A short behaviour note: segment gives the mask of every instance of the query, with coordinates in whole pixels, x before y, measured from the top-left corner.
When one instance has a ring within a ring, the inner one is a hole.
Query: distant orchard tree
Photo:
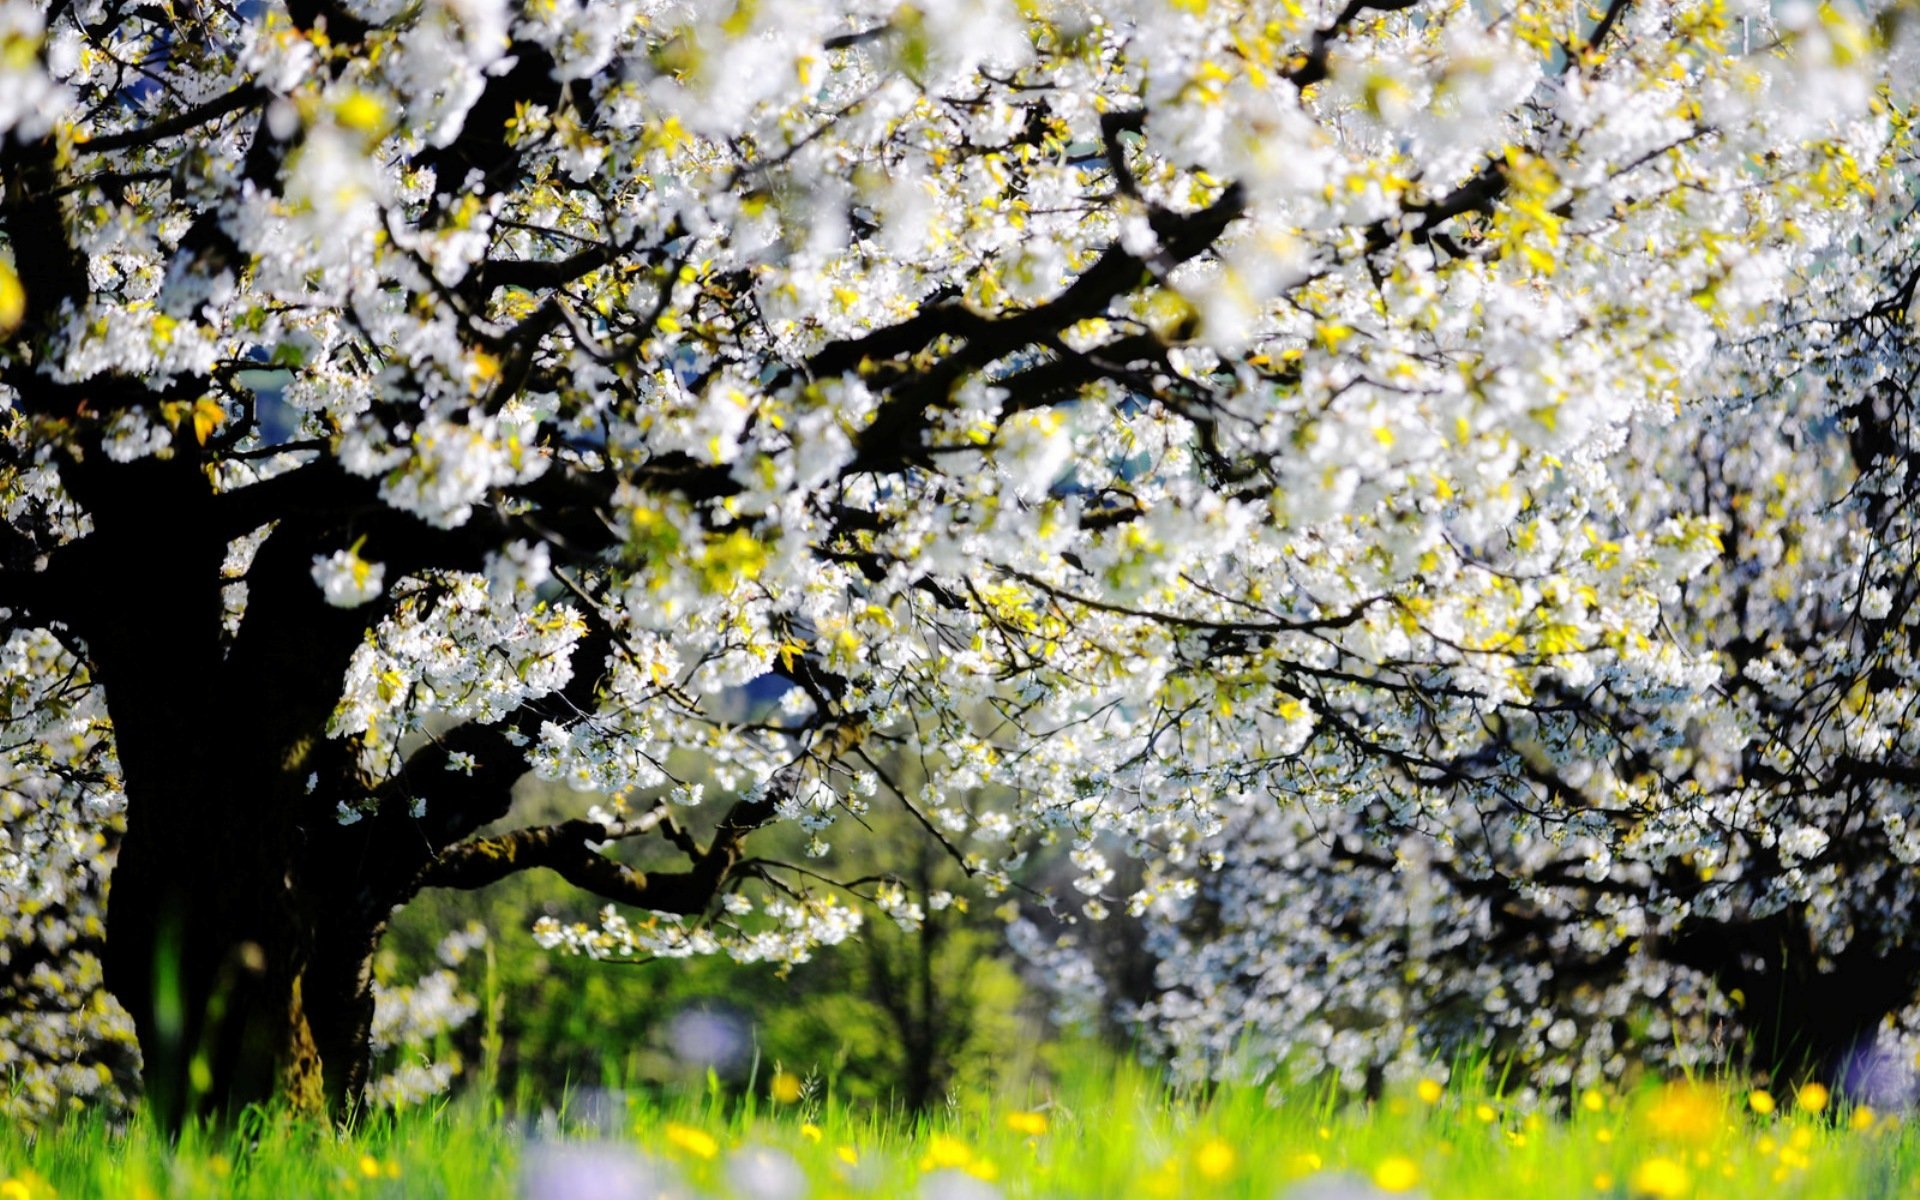
[[[800,2],[6,0],[1,6],[0,533],[0,817],[0,1054],[23,1108],[115,1087],[140,1051],[149,1096],[171,1117],[279,1094],[313,1110],[357,1101],[368,1083],[372,959],[390,915],[423,888],[470,888],[543,867],[609,904],[596,924],[540,923],[544,945],[614,959],[708,954],[790,963],[857,933],[867,911],[912,926],[934,901],[898,877],[844,872],[868,806],[898,806],[990,894],[1005,890],[1036,843],[1066,842],[1072,916],[1128,909],[1164,923],[1161,1021],[1209,1067],[1224,1044],[1350,1072],[1504,1030],[1545,1077],[1856,1032],[1910,1001],[1920,980],[1914,432],[1915,134],[1920,25],[1908,4],[1773,7],[1758,0],[977,0]],[[515,826],[510,789],[529,770],[598,796],[561,824]],[[806,833],[791,858],[763,844],[774,825]],[[1142,885],[1116,895],[1117,856],[1132,854]]]

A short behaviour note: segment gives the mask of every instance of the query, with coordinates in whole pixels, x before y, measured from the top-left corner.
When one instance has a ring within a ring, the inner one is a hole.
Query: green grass
[[[919,1121],[839,1105],[813,1092],[788,1102],[728,1098],[720,1090],[670,1097],[581,1093],[549,1113],[520,1116],[472,1099],[375,1118],[346,1133],[266,1114],[219,1132],[196,1130],[172,1145],[139,1122],[118,1132],[85,1115],[50,1130],[0,1133],[0,1200],[43,1200],[48,1197],[229,1197],[501,1198],[527,1196],[527,1180],[566,1169],[622,1170],[642,1182],[614,1195],[785,1198],[803,1173],[813,1197],[1275,1197],[1300,1180],[1330,1176],[1441,1200],[1596,1196],[1795,1197],[1867,1200],[1920,1193],[1920,1139],[1903,1120],[1862,1110],[1809,1109],[1783,1098],[1774,1114],[1756,1113],[1746,1093],[1686,1084],[1583,1096],[1563,1118],[1524,1113],[1472,1089],[1425,1086],[1368,1103],[1340,1103],[1323,1090],[1220,1089],[1205,1097],[1172,1094],[1139,1067],[1085,1055],[1049,1091],[997,1100],[976,1096]],[[536,1200],[581,1200],[585,1193],[552,1185]],[[799,1091],[798,1081],[781,1076],[772,1091]]]

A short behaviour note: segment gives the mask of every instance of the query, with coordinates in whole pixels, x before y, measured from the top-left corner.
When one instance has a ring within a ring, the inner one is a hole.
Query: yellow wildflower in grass
[[[849,1167],[858,1165],[859,1158],[855,1149],[850,1145],[841,1145],[836,1148],[835,1153],[839,1160]]]
[[[823,1135],[821,1128],[811,1122],[800,1125],[800,1135],[810,1143],[818,1144],[822,1139]]]
[[[1409,1157],[1397,1155],[1382,1160],[1373,1171],[1373,1183],[1383,1191],[1396,1194],[1410,1191],[1419,1184],[1420,1176],[1419,1166]]]
[[[1700,1142],[1711,1138],[1722,1127],[1723,1109],[1722,1098],[1713,1089],[1691,1082],[1680,1082],[1664,1086],[1642,1116],[1650,1132],[1664,1138],[1690,1142]]]
[[[934,1135],[928,1143],[926,1152],[920,1160],[920,1168],[923,1172],[941,1169],[959,1169],[984,1181],[996,1178],[997,1170],[991,1161],[978,1155],[963,1141],[949,1135]]]
[[[1870,1106],[1863,1104],[1853,1110],[1849,1119],[1850,1127],[1856,1131],[1864,1131],[1872,1128],[1878,1116]]]
[[[792,1073],[782,1070],[777,1070],[772,1077],[769,1087],[769,1094],[776,1103],[789,1104],[799,1101],[803,1093],[802,1081]]]
[[[1199,1147],[1194,1156],[1195,1167],[1203,1178],[1213,1181],[1223,1180],[1233,1171],[1238,1157],[1232,1147],[1223,1140],[1216,1137],[1208,1140]]]
[[[1034,1111],[1008,1112],[1004,1119],[1006,1127],[1013,1132],[1035,1137],[1045,1135],[1049,1129],[1049,1119],[1045,1113]]]
[[[32,1200],[32,1192],[27,1183],[18,1178],[10,1178],[0,1183],[0,1200]]]
[[[1490,1104],[1480,1103],[1474,1107],[1474,1117],[1482,1123],[1493,1123],[1497,1117],[1497,1112]]]
[[[1773,1114],[1776,1108],[1776,1102],[1770,1093],[1763,1089],[1755,1089],[1748,1094],[1748,1105],[1751,1110],[1758,1115],[1765,1116]]]
[[[1292,1156],[1289,1161],[1289,1167],[1292,1174],[1297,1175],[1306,1175],[1320,1171],[1324,1165],[1324,1161],[1321,1155],[1311,1152],[1302,1152]]]
[[[382,1172],[379,1160],[373,1156],[364,1154],[359,1158],[358,1167],[361,1175],[369,1179],[378,1178]]]
[[[1591,1113],[1598,1113],[1604,1111],[1606,1104],[1606,1097],[1596,1089],[1589,1088],[1582,1094],[1581,1103],[1584,1110]]]
[[[923,1170],[946,1168],[965,1168],[973,1159],[972,1151],[964,1142],[948,1135],[940,1134],[930,1139],[921,1166]]]
[[[663,1129],[664,1136],[671,1145],[695,1157],[709,1160],[715,1157],[719,1148],[718,1142],[712,1135],[701,1129],[671,1121]]]
[[[1830,1099],[1830,1092],[1825,1086],[1817,1082],[1811,1082],[1801,1087],[1796,1096],[1796,1106],[1805,1112],[1818,1113],[1826,1107]]]
[[[1429,1078],[1420,1080],[1416,1090],[1419,1099],[1429,1105],[1438,1104],[1444,1093],[1443,1085],[1439,1082]]]
[[[1636,1195],[1668,1200],[1689,1195],[1692,1183],[1690,1172],[1682,1163],[1666,1157],[1655,1157],[1638,1164],[1630,1179],[1630,1191]]]

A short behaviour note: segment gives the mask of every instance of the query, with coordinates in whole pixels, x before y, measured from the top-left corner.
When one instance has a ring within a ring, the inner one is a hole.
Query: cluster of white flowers
[[[127,1015],[104,989],[101,965],[107,881],[124,823],[124,802],[100,693],[65,646],[44,631],[14,631],[0,645],[0,1068],[9,1082],[0,1100],[0,1117],[33,1118],[96,1098],[118,1104],[134,1078],[141,1059]]]
[[[28,0],[7,0],[0,8],[0,44],[7,48],[0,66],[0,128],[16,130],[25,138],[43,133],[62,113],[71,98],[59,82],[59,74],[72,70],[78,46],[67,30],[48,38],[44,8]]]
[[[436,949],[443,966],[408,984],[391,985],[376,979],[373,988],[374,1010],[371,1029],[371,1049],[389,1068],[369,1086],[369,1100],[378,1106],[397,1108],[421,1102],[446,1091],[463,1067],[458,1054],[433,1059],[436,1043],[477,1015],[482,1001],[464,989],[459,970],[475,952],[486,948],[489,936],[484,926],[472,922],[447,934]]]
[[[512,550],[499,556],[485,574],[451,576],[432,584],[412,587],[347,665],[344,693],[332,721],[333,734],[358,738],[364,763],[378,776],[392,768],[405,736],[424,730],[433,719],[497,722],[529,700],[551,693],[569,680],[573,674],[572,649],[586,628],[578,613],[567,606],[531,602],[534,589],[545,577],[544,557],[536,552],[517,560]],[[313,569],[334,604],[334,591],[353,587],[352,576],[363,573],[376,594],[382,578],[376,569],[345,568],[346,582],[335,581],[336,561],[352,552],[343,551]]]
[[[828,894],[797,901],[774,899],[759,905],[759,921],[738,920],[754,913],[753,902],[735,893],[720,906],[722,917],[712,921],[689,921],[674,914],[654,914],[636,925],[611,904],[601,909],[597,928],[583,923],[565,924],[552,917],[541,917],[533,927],[533,937],[543,947],[597,959],[628,961],[683,958],[723,953],[740,963],[770,963],[783,967],[809,961],[818,948],[836,946],[857,935],[864,922],[863,913]]]
[[[336,551],[328,557],[315,556],[312,574],[315,581],[321,588],[328,603],[340,607],[356,607],[377,598],[384,589],[385,569],[382,564],[366,562],[354,549]]]

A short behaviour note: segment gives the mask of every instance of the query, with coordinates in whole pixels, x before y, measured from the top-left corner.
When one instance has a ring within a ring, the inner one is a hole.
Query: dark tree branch
[[[1331,24],[1316,31],[1302,61],[1284,75],[1297,87],[1303,90],[1325,79],[1328,74],[1328,61],[1333,44],[1342,37],[1355,20],[1367,11],[1394,12],[1413,7],[1419,0],[1350,0]]]
[[[1631,5],[1632,0],[1610,0],[1608,7],[1586,42],[1587,51],[1596,52],[1602,50],[1620,20]]]
[[[103,154],[153,143],[192,132],[229,114],[250,108],[265,101],[269,94],[255,84],[246,83],[220,97],[153,124],[116,133],[101,135],[81,144],[80,151],[89,154]]]
[[[1054,300],[998,318],[983,317],[953,302],[926,309],[906,321],[856,339],[832,343],[817,354],[808,366],[812,375],[836,375],[874,359],[913,355],[939,337],[958,336],[965,343],[943,354],[936,364],[909,372],[890,386],[871,423],[856,438],[857,454],[850,473],[893,469],[924,458],[921,442],[929,408],[945,404],[952,387],[966,375],[1027,346],[1046,341],[1081,320],[1104,314],[1113,301],[1152,277],[1148,261],[1115,244]],[[1186,261],[1206,251],[1245,210],[1245,193],[1234,183],[1206,208],[1184,215],[1156,211],[1150,219],[1161,244],[1153,263],[1163,268]]]
[[[483,297],[500,287],[516,287],[532,290],[563,287],[615,261],[621,251],[611,244],[598,244],[559,261],[491,259],[475,267],[471,280],[475,291]]]
[[[832,50],[851,48],[881,39],[891,32],[893,27],[890,23],[884,23],[867,29],[826,38],[822,44],[823,49]]]
[[[441,853],[418,875],[417,886],[469,889],[487,886],[521,871],[542,868],[552,870],[573,885],[608,900],[654,911],[688,915],[702,912],[718,893],[725,874],[704,869],[704,862],[687,872],[648,874],[623,865],[597,852],[590,843],[607,842],[617,831],[590,820],[570,820],[553,825],[525,828],[460,844]]]
[[[64,300],[80,303],[90,290],[86,259],[69,242],[57,191],[56,148],[49,137],[27,144],[9,143],[0,148],[0,181],[4,181],[4,198],[0,213],[29,306],[27,319],[31,325],[47,325],[59,311]],[[29,383],[20,389],[23,404],[33,411],[39,391]]]

